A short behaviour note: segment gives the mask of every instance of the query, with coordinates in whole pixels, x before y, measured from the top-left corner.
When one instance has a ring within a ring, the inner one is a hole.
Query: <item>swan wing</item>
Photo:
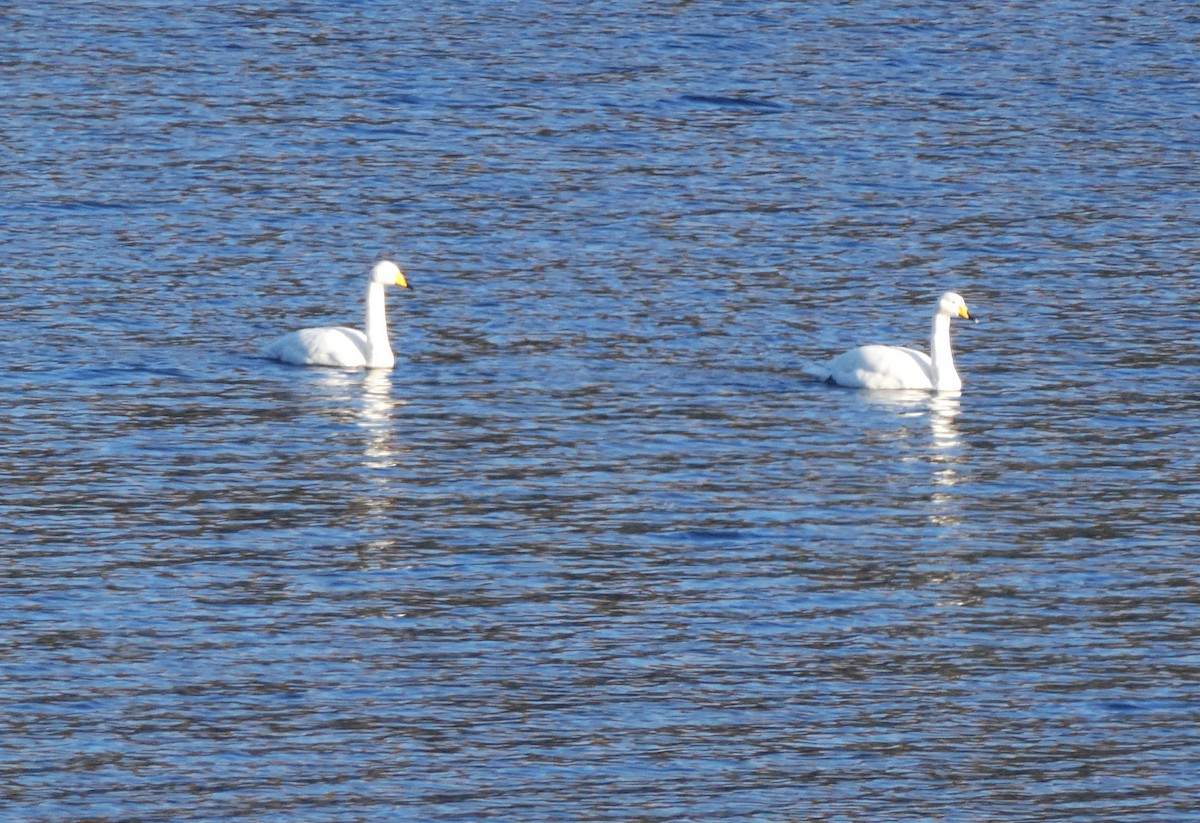
[[[346,327],[322,327],[304,329],[281,336],[266,346],[262,352],[268,357],[297,365],[316,365],[346,368],[360,368],[366,366],[368,347],[366,335],[362,331]]]
[[[931,389],[933,385],[933,365],[930,357],[922,352],[906,347],[878,345],[867,345],[850,350],[835,358],[822,368],[828,373],[825,379],[846,387],[872,389]]]

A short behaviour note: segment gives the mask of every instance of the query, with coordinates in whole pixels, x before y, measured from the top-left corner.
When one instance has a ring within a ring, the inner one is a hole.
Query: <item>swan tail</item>
[[[824,381],[829,381],[832,376],[830,369],[824,365],[809,361],[801,364],[801,371],[815,380]]]

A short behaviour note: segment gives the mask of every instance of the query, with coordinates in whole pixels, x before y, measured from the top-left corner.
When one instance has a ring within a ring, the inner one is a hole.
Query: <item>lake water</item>
[[[3,573],[0,590],[0,811],[10,820],[348,820],[1175,821],[1200,818],[1200,336],[1196,320],[1200,228],[1200,16],[1188,3],[598,2],[247,4],[166,1],[14,4],[0,12],[0,226]],[[953,329],[962,396],[853,392],[806,380],[801,366],[866,341],[926,345],[932,303],[953,287],[984,322]],[[255,356],[267,339],[302,325],[361,322],[364,275],[384,255],[401,262],[415,289],[388,293],[397,369],[373,373],[287,367]]]

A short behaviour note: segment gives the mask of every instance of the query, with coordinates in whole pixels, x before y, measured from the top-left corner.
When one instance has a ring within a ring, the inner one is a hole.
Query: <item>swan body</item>
[[[331,327],[305,328],[282,336],[269,343],[263,350],[264,356],[298,365],[315,365],[342,368],[393,368],[395,360],[388,337],[384,292],[385,286],[393,285],[405,288],[409,287],[405,276],[393,262],[384,260],[376,264],[371,272],[366,293],[366,310],[364,330],[339,326]]]
[[[972,319],[964,300],[958,293],[946,292],[939,299],[933,315],[930,355],[905,346],[867,345],[847,351],[825,364],[808,368],[809,373],[818,378],[841,386],[877,390],[910,390],[959,391],[963,385],[954,365],[950,342],[950,318]]]

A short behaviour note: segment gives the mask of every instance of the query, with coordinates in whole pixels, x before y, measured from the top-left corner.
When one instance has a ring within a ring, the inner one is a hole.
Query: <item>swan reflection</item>
[[[365,451],[367,465],[373,468],[384,468],[394,466],[397,455],[401,450],[394,437],[395,427],[392,420],[394,411],[404,404],[393,397],[393,385],[391,373],[387,370],[373,369],[367,371],[362,381],[361,408],[358,424],[369,433]]]
[[[356,425],[368,433],[365,449],[366,465],[375,468],[394,465],[394,459],[403,449],[401,441],[394,437],[393,417],[396,410],[405,404],[393,396],[393,383],[390,370],[371,369],[366,371],[322,370],[318,380],[331,404],[346,411]]]
[[[942,392],[933,394],[929,399],[927,406],[934,447],[944,452],[954,450],[961,446],[961,439],[955,420],[961,412],[961,392]]]
[[[365,558],[390,557],[389,549],[395,546],[392,526],[407,464],[412,454],[400,428],[399,411],[407,404],[395,396],[395,387],[391,371],[376,369],[362,371],[315,369],[303,373],[313,403],[317,403],[337,425],[338,435],[327,445],[321,477],[327,479],[335,467],[344,485],[343,504],[329,522],[346,528],[346,533],[356,535],[355,542]]]
[[[957,485],[960,480],[957,464],[961,462],[960,451],[963,442],[955,420],[961,412],[961,394],[957,392],[945,392],[932,395],[927,403],[933,450],[931,457],[935,467],[932,478],[935,488],[930,498],[935,510],[930,515],[930,520],[937,525],[952,525],[960,523],[962,519],[957,512],[957,500],[950,487]]]
[[[369,531],[386,528],[392,516],[395,498],[400,484],[395,468],[400,465],[400,456],[404,452],[403,441],[397,434],[396,411],[405,404],[393,396],[393,382],[390,370],[372,369],[361,376],[358,391],[358,414],[355,421],[363,433],[362,482],[359,487],[360,493],[355,502],[362,519],[357,527]],[[384,539],[375,548],[381,553],[390,543]]]
[[[934,508],[928,517],[937,525],[950,525],[960,523],[962,518],[957,514],[957,501],[951,489],[961,481],[960,470],[964,460],[962,453],[963,442],[957,421],[961,411],[961,392],[892,391],[871,393],[866,399],[869,405],[888,409],[900,417],[921,423],[920,427],[905,425],[907,432],[925,431],[926,420],[929,434],[928,446],[902,459],[925,463],[932,469],[930,478],[932,489],[928,497]],[[919,441],[914,437],[913,445]]]

